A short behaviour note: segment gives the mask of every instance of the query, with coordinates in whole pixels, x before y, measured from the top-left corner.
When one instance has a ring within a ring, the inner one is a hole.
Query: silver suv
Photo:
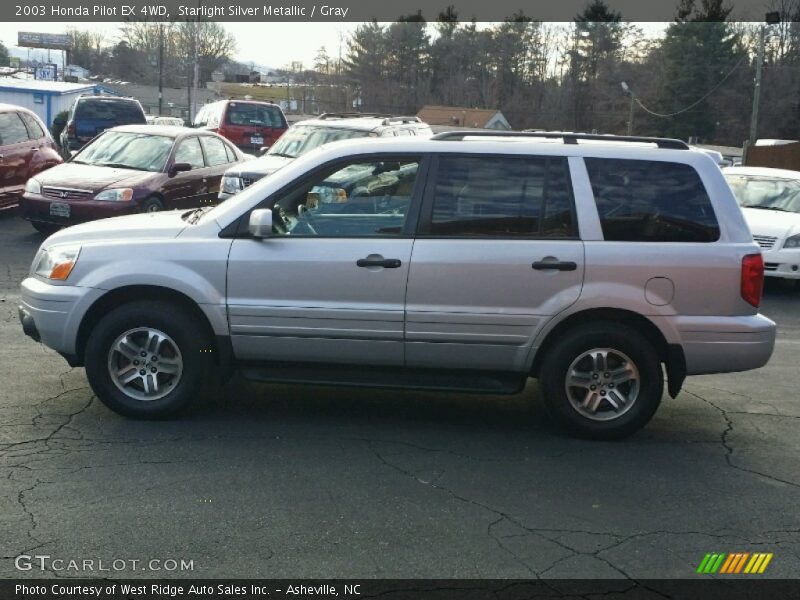
[[[320,147],[217,207],[107,219],[65,229],[44,241],[22,286],[21,322],[26,333],[61,353],[71,365],[84,365],[92,389],[107,406],[129,417],[163,417],[191,404],[212,366],[228,374],[235,368],[253,380],[515,393],[531,378],[536,377],[550,413],[574,432],[599,439],[628,435],[650,421],[662,398],[665,368],[669,395],[677,396],[686,375],[748,370],[764,366],[773,351],[776,324],[758,313],[763,281],[763,261],[727,183],[712,159],[676,140],[542,133],[448,133],[427,139],[357,140]]]
[[[220,200],[225,200],[262,178],[275,172],[303,154],[325,144],[337,141],[361,138],[407,137],[411,136],[430,137],[432,133],[431,127],[415,116],[394,116],[370,113],[324,113],[317,118],[302,121],[289,128],[268,151],[259,158],[239,167],[233,167],[224,173],[218,196]]]

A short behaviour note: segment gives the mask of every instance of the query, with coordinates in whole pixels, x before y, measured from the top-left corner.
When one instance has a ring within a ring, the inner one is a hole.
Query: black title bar
[[[29,2],[3,0],[0,4],[0,22],[115,22],[128,20],[170,21],[201,20],[238,22],[247,21],[280,22],[340,22],[392,21],[413,15],[420,16],[429,22],[435,22],[440,13],[452,6],[461,22],[473,21],[485,22],[500,21],[520,14],[539,21],[570,21],[589,4],[588,0],[458,0],[387,2],[376,0],[333,0],[329,3],[311,2],[299,0],[275,3],[263,0],[106,0],[95,2],[88,0],[45,0]],[[677,12],[678,0],[605,0],[613,11],[620,13],[624,21],[643,22],[673,21]],[[740,21],[762,21],[765,17],[765,2],[761,0],[732,0],[728,4],[733,5],[732,19]]]

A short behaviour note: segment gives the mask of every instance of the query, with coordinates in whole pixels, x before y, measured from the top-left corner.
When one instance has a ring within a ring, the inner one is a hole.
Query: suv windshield
[[[81,119],[103,121],[108,121],[118,123],[132,123],[145,122],[142,110],[137,103],[129,101],[104,99],[102,100],[94,99],[79,101],[76,110],[76,118]]]
[[[100,166],[109,166],[157,172],[163,171],[174,140],[166,136],[125,132],[109,132],[99,137],[74,158],[73,162]]]
[[[284,126],[281,112],[277,107],[263,104],[230,103],[227,114],[227,123],[233,125],[255,126],[280,128]]]
[[[800,213],[800,181],[797,180],[755,176],[727,174],[725,177],[731,188],[740,206],[747,208],[752,208]]]
[[[311,125],[296,125],[285,132],[274,146],[269,150],[268,154],[284,156],[291,158],[295,158],[324,144],[336,141],[365,137],[369,136],[369,131],[345,129]]]

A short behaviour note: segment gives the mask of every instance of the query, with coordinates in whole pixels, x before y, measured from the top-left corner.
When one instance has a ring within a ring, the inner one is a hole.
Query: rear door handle
[[[358,259],[356,263],[358,267],[374,267],[395,268],[399,268],[401,265],[401,259],[363,258],[362,259]]]
[[[577,263],[570,261],[537,261],[532,264],[532,268],[535,270],[547,270],[570,271],[575,271],[577,268]]]

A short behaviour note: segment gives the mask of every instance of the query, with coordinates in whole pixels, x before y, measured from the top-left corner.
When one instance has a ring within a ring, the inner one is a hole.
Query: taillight
[[[742,260],[741,279],[741,294],[742,298],[754,307],[759,307],[762,295],[764,280],[764,263],[762,255],[759,253],[744,256]]]
[[[75,121],[69,121],[66,127],[68,137],[75,137],[76,133]]]

